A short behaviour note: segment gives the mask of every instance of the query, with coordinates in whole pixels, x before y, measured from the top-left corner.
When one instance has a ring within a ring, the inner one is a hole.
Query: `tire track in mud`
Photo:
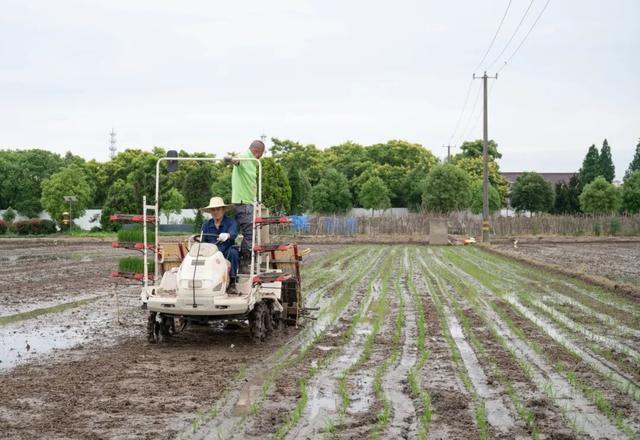
[[[596,405],[590,401],[550,364],[546,360],[543,355],[532,348],[529,342],[524,340],[518,335],[511,328],[491,306],[490,301],[494,295],[483,285],[464,271],[457,270],[455,266],[447,264],[440,257],[434,257],[434,261],[441,268],[448,272],[450,277],[458,277],[468,288],[487,297],[476,296],[479,307],[479,311],[484,317],[485,323],[489,326],[501,337],[505,339],[511,348],[510,352],[516,357],[520,363],[525,365],[530,379],[540,391],[546,394],[558,406],[567,422],[576,430],[581,431],[593,438],[623,438],[624,434],[600,412]]]
[[[609,380],[622,391],[628,394],[635,400],[640,399],[640,386],[629,376],[613,363],[583,346],[579,345],[580,341],[573,338],[549,320],[539,315],[513,294],[501,294],[493,283],[501,283],[491,273],[484,271],[476,265],[461,258],[462,266],[458,267],[453,265],[449,266],[457,274],[470,280],[477,286],[492,300],[501,299],[505,301],[522,315],[532,322],[541,330],[570,352],[575,354]],[[474,271],[468,267],[475,267],[483,273],[481,277],[490,277],[492,281],[488,283],[486,279],[480,279],[468,271]],[[518,288],[519,296],[527,294]]]
[[[194,433],[185,432],[187,438],[201,439],[216,438],[231,438],[261,435],[267,432],[273,432],[278,425],[285,421],[288,410],[278,410],[278,400],[273,398],[275,393],[291,391],[289,381],[295,381],[292,377],[301,372],[295,369],[291,375],[286,368],[294,367],[288,364],[294,359],[300,362],[312,355],[321,358],[323,353],[318,353],[311,351],[322,341],[331,325],[335,325],[348,308],[349,302],[340,310],[331,311],[333,299],[339,300],[341,292],[359,284],[363,278],[374,272],[380,263],[383,250],[370,247],[361,250],[355,249],[359,257],[351,262],[361,270],[354,272],[343,271],[342,276],[334,277],[330,284],[313,292],[318,298],[320,309],[318,319],[302,331],[264,362],[251,368],[246,374],[247,380],[231,388],[229,394],[223,401],[216,404],[216,412],[213,418],[202,423]],[[250,414],[242,415],[234,415],[234,409],[242,390],[251,387],[255,390]],[[325,294],[333,287],[338,290],[338,295],[333,298]],[[336,263],[330,267],[341,270]],[[284,406],[292,401],[281,401]],[[351,254],[344,257],[347,261]],[[271,407],[262,408],[265,404]],[[302,355],[301,359],[295,358]],[[242,428],[247,423],[248,427]],[[372,257],[371,251],[375,251]]]
[[[391,401],[392,416],[384,437],[395,438],[412,439],[417,437],[417,422],[416,418],[417,412],[410,394],[408,379],[410,371],[417,361],[417,348],[415,344],[418,332],[417,327],[414,301],[407,284],[407,276],[409,269],[406,252],[403,259],[401,281],[395,283],[396,294],[400,296],[403,304],[403,326],[402,331],[403,335],[401,351],[398,362],[390,366],[390,370],[383,379],[383,388]]]
[[[423,272],[431,281],[433,288],[432,294],[440,304],[440,312],[441,318],[446,324],[447,330],[455,345],[461,359],[462,365],[470,382],[466,387],[472,387],[476,402],[476,421],[480,425],[481,437],[485,436],[482,417],[486,417],[486,421],[489,426],[485,429],[497,436],[507,438],[513,438],[520,434],[515,422],[518,416],[504,400],[504,391],[488,380],[486,372],[480,363],[474,350],[468,341],[456,316],[452,311],[450,294],[441,279],[431,271],[421,256],[420,261]]]

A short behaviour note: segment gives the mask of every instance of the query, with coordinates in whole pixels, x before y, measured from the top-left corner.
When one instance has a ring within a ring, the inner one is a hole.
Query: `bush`
[[[620,190],[612,184],[606,181],[605,177],[599,176],[585,187],[579,197],[582,211],[589,214],[607,214],[618,211],[622,202],[622,196]]]
[[[10,207],[8,207],[2,215],[2,220],[3,220],[7,223],[11,223],[15,220],[16,216],[16,212]]]
[[[601,227],[600,223],[594,223],[593,226],[593,232],[595,236],[600,236],[601,234]]]
[[[34,219],[30,219],[13,223],[12,229],[19,235],[41,235],[52,234],[57,232],[57,228],[55,222],[50,220]]]
[[[0,220],[0,235],[5,234],[7,231],[8,227],[7,222],[3,221],[5,220]]]
[[[609,225],[609,234],[612,235],[616,235],[619,231],[620,233],[621,225],[619,219],[614,217],[610,220]]]

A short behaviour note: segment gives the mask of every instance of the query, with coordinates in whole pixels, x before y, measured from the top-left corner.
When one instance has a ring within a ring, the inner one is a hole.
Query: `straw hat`
[[[227,208],[231,206],[224,203],[224,201],[222,197],[212,197],[210,200],[209,205],[200,209],[200,211],[207,212],[215,208],[221,208],[219,207]]]

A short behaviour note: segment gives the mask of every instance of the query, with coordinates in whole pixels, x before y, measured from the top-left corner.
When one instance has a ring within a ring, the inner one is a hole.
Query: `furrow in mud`
[[[519,290],[513,293],[504,293],[498,287],[499,281],[491,274],[466,261],[459,260],[459,268],[451,264],[447,265],[451,270],[480,287],[487,296],[492,299],[500,298],[508,303],[515,309],[570,352],[575,353],[581,359],[609,380],[621,390],[627,393],[635,399],[640,398],[640,389],[637,383],[611,361],[605,359],[588,349],[584,341],[576,340],[552,322],[523,303],[527,300],[526,292]],[[475,273],[476,269],[481,272]]]
[[[421,298],[425,313],[426,333],[426,341],[429,357],[422,369],[418,372],[423,387],[427,390],[430,397],[431,415],[428,437],[436,439],[458,439],[479,438],[480,434],[474,420],[474,412],[473,399],[458,375],[452,352],[445,336],[445,324],[442,320],[433,299],[434,294],[418,269],[413,275],[413,280],[417,291]]]
[[[517,416],[509,405],[504,401],[504,390],[496,387],[497,383],[490,383],[487,377],[487,373],[480,363],[474,350],[469,343],[460,323],[452,309],[450,295],[444,282],[429,269],[425,262],[421,261],[424,272],[433,280],[434,288],[434,294],[438,296],[441,303],[442,317],[447,324],[449,333],[452,337],[474,391],[481,402],[476,405],[483,405],[489,432],[496,436],[507,438],[512,438],[520,434],[515,422]]]
[[[364,343],[367,337],[372,331],[371,323],[360,318],[368,311],[372,301],[376,301],[380,296],[381,291],[380,280],[378,279],[370,286],[369,291],[361,303],[360,308],[356,314],[358,318],[354,318],[348,331],[347,341],[337,348],[335,356],[307,385],[308,401],[297,424],[288,432],[286,438],[290,439],[303,438],[315,438],[333,429],[332,420],[336,418],[340,402],[340,398],[337,380],[341,373],[349,369],[361,354],[364,348]]]
[[[614,438],[624,437],[619,427],[602,414],[596,404],[590,401],[546,360],[542,350],[536,350],[526,341],[516,334],[511,326],[507,325],[501,315],[495,312],[491,304],[493,294],[487,292],[484,286],[475,284],[474,279],[459,276],[458,272],[450,265],[446,265],[442,260],[436,259],[436,263],[443,269],[449,271],[452,277],[456,277],[470,289],[478,293],[477,303],[485,317],[486,322],[495,333],[507,341],[512,353],[524,367],[530,379],[540,391],[544,392],[562,411],[566,420],[579,432],[583,432],[595,438],[605,437]],[[544,352],[550,349],[549,345],[545,344]]]
[[[402,281],[396,284],[396,294],[401,296],[403,305],[402,349],[398,361],[389,367],[389,372],[384,376],[383,387],[391,401],[392,409],[392,415],[385,437],[411,439],[417,437],[417,412],[410,394],[408,379],[409,371],[415,364],[417,360],[417,348],[415,344],[417,333],[416,315],[412,297],[409,292],[407,284],[408,262],[405,255],[402,266]]]
[[[290,423],[290,410],[299,411],[296,416],[299,417],[304,406],[299,401],[306,402],[306,384],[317,372],[320,364],[330,356],[338,345],[340,336],[349,323],[348,318],[357,310],[359,303],[366,294],[367,277],[374,273],[381,263],[382,253],[380,249],[374,256],[369,255],[366,264],[361,265],[355,275],[341,285],[332,301],[320,310],[319,317],[313,324],[304,331],[305,341],[278,366],[272,367],[269,374],[278,373],[262,386],[262,396],[248,418],[245,424],[236,427],[233,432],[222,437],[236,436],[238,438],[275,434],[281,425]],[[300,396],[301,384],[305,394]],[[214,429],[212,433],[216,435],[220,432]],[[332,347],[328,350],[322,348]]]

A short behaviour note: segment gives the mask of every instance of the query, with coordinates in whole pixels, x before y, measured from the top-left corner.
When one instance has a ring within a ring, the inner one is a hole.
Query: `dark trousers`
[[[223,254],[225,258],[229,261],[231,265],[230,276],[231,280],[235,282],[237,279],[237,275],[239,264],[239,252],[235,247],[229,246]]]
[[[249,204],[240,204],[235,206],[235,219],[243,236],[243,240],[241,244],[241,253],[246,256],[250,255],[252,249],[253,239],[253,205]]]

